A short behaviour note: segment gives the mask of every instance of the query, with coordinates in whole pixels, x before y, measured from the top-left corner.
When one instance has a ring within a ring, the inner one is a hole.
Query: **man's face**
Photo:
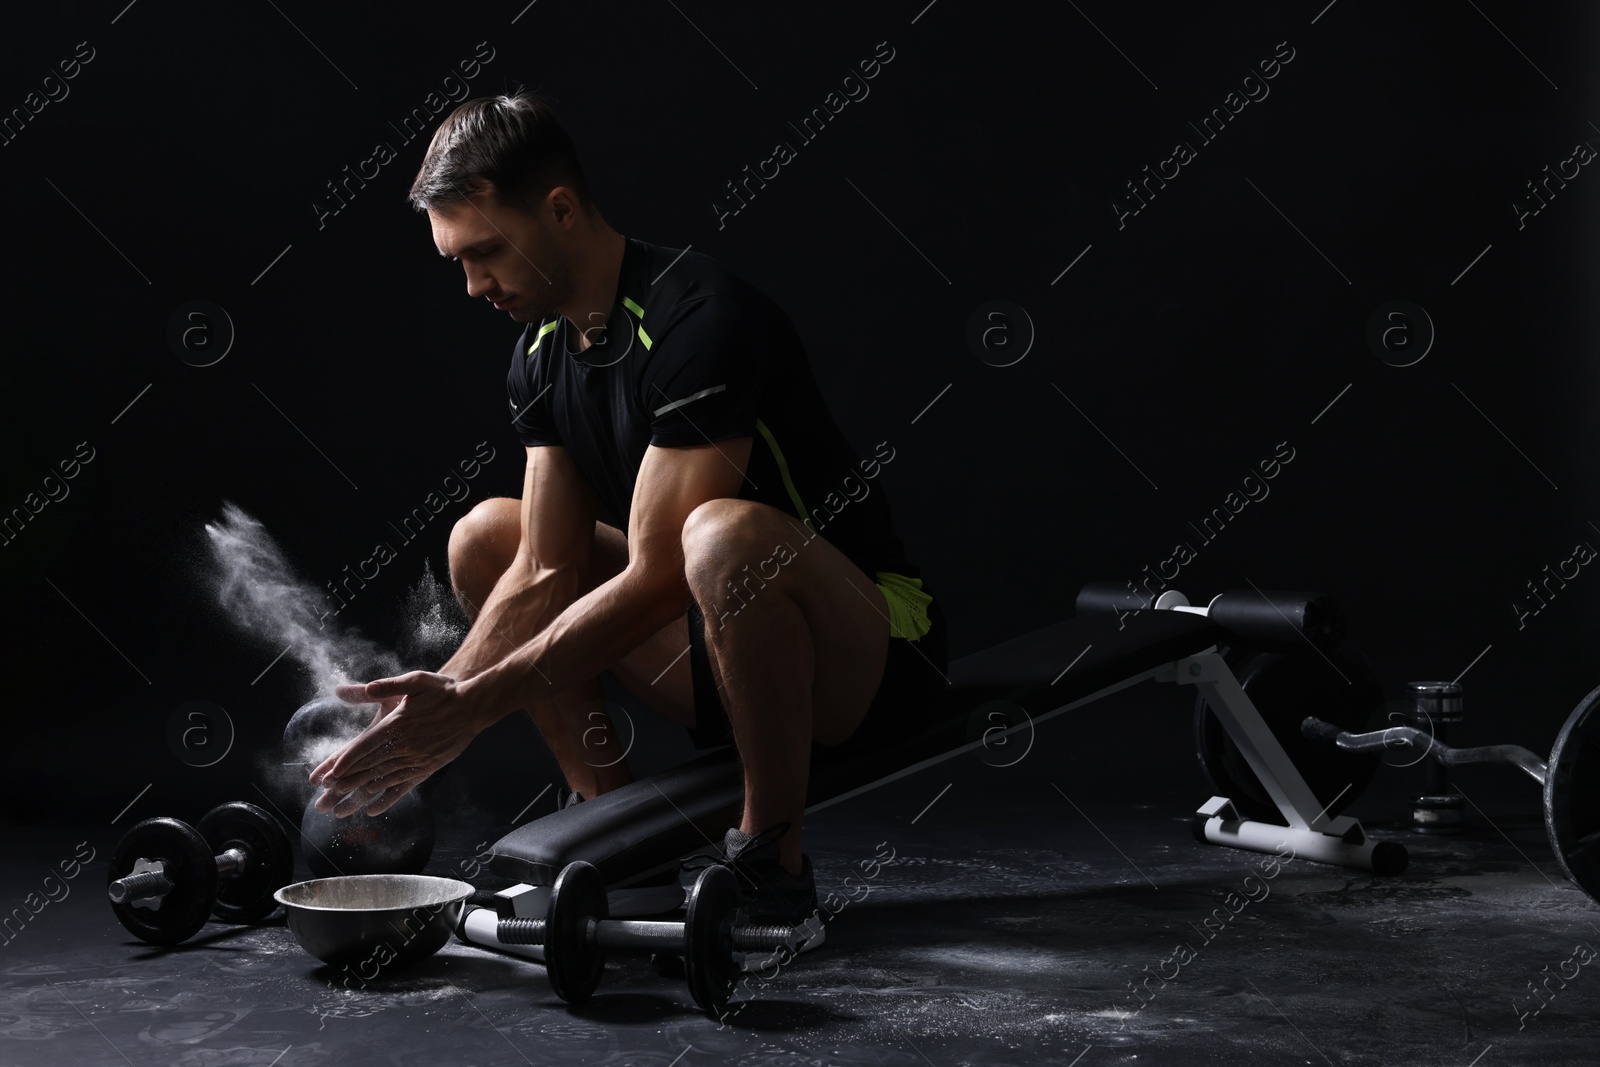
[[[542,215],[532,215],[500,203],[489,190],[474,195],[467,201],[429,212],[434,241],[441,254],[462,263],[466,275],[468,296],[486,299],[517,322],[539,322],[570,302],[574,286],[569,260]]]

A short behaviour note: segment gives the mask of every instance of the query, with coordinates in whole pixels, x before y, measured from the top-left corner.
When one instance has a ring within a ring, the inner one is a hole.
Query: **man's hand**
[[[477,735],[501,716],[487,703],[482,688],[443,674],[417,671],[364,684],[335,686],[335,695],[353,704],[380,703],[379,710],[366,730],[312,771],[310,782],[325,787],[314,803],[316,810],[343,818],[365,808],[368,815],[380,815],[426,779],[459,756]]]

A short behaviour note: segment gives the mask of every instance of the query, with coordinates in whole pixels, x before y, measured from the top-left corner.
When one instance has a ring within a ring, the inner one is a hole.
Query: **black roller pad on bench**
[[[1317,651],[1331,654],[1342,642],[1347,630],[1341,606],[1330,596],[1314,592],[1249,589],[1224,591],[1207,605],[1207,618],[1223,632],[1226,643],[1254,651],[1296,654]],[[1153,600],[1148,591],[1113,582],[1090,582],[1081,588],[1074,602],[1077,616],[1104,612],[1118,614],[1151,607]]]
[[[970,744],[972,712],[994,700],[1006,700],[1036,717],[1120,684],[1128,679],[1216,644],[1222,633],[1202,615],[1162,610],[1076,616],[954,661],[947,672],[951,683],[935,706],[928,707],[928,727],[889,748],[865,753],[839,753],[815,747],[807,797],[808,808],[876,783],[920,763],[944,756]],[[595,865],[608,885],[619,885],[666,866],[722,837],[739,820],[743,797],[742,768],[731,745],[524,825],[495,843],[489,867],[495,875],[549,887],[564,866],[580,859]]]

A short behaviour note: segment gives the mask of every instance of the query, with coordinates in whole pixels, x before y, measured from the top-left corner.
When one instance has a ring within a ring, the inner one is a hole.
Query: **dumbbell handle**
[[[113,903],[121,904],[127,901],[159,896],[163,896],[174,888],[174,884],[164,871],[149,871],[126,876],[108,884],[108,896]],[[249,857],[246,851],[231,847],[215,857],[218,875],[223,876],[237,874],[248,861]]]
[[[607,947],[654,950],[674,950],[684,948],[686,924],[680,921],[600,920],[589,919],[587,926],[588,941]],[[780,925],[735,925],[732,929],[733,948],[737,951],[769,951],[787,947],[792,949],[797,935],[794,927]],[[497,925],[497,937],[503,944],[544,945],[547,920],[536,918],[502,918]]]
[[[1302,724],[1302,734],[1311,740],[1333,740],[1343,750],[1360,753],[1387,751],[1399,748],[1413,748],[1447,766],[1470,763],[1497,762],[1509,763],[1523,770],[1540,783],[1544,783],[1547,773],[1547,762],[1523,746],[1503,745],[1457,748],[1444,744],[1428,734],[1410,726],[1398,726],[1366,733],[1352,734],[1314,717],[1308,717]]]

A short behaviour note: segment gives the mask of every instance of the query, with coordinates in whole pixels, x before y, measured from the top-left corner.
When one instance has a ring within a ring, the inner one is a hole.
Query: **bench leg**
[[[1195,814],[1194,829],[1197,840],[1255,851],[1279,854],[1287,846],[1299,857],[1330,864],[1374,871],[1380,874],[1399,874],[1408,861],[1404,845],[1370,840],[1358,821],[1348,816],[1329,817],[1220,654],[1213,650],[1181,659],[1156,675],[1157,680],[1197,686],[1286,820],[1288,827],[1240,818],[1228,798],[1213,797]]]

